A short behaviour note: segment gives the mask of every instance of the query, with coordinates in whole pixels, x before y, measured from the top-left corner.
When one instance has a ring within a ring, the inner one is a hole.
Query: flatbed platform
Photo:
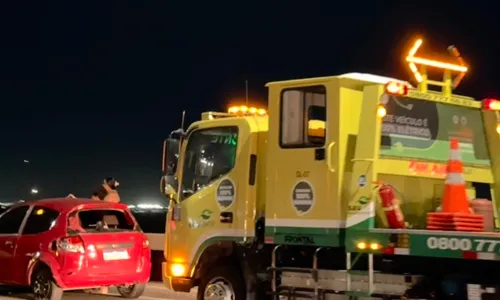
[[[363,242],[367,245],[373,243],[377,243],[381,246],[380,251],[371,252],[390,255],[404,255],[430,257],[445,258],[488,260],[500,261],[500,233],[496,232],[475,232],[453,231],[431,230],[407,229],[391,229],[373,228],[365,230],[347,230],[346,237],[346,248],[348,252],[359,252],[358,243]]]
[[[454,231],[431,230],[421,229],[391,229],[375,228],[368,231],[375,233],[400,234],[425,235],[430,235],[437,236],[435,235],[448,236],[458,236],[475,237],[479,238],[483,237],[494,238],[500,238],[500,232],[476,232]]]

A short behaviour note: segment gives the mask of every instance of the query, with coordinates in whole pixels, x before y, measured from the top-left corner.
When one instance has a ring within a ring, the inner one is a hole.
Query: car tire
[[[7,296],[12,293],[11,287],[7,286],[0,285],[0,295]]]
[[[63,295],[63,289],[58,286],[55,282],[51,273],[46,267],[41,267],[36,270],[32,276],[31,281],[31,285],[32,291],[34,295],[34,299],[39,300],[61,300]]]
[[[238,268],[236,268],[228,263],[224,263],[226,264],[213,266],[201,279],[197,294],[197,300],[204,300],[217,299],[246,300],[246,290],[244,281],[241,273]],[[214,297],[216,293],[218,296]]]
[[[144,293],[146,286],[146,284],[133,284],[135,285],[125,286],[117,286],[117,290],[121,297],[129,299],[135,299],[140,297]]]

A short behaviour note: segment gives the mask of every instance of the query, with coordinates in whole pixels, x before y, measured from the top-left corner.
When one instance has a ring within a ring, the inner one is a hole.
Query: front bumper
[[[162,265],[163,282],[166,288],[177,292],[184,292],[189,293],[193,286],[193,282],[192,278],[184,277],[179,277],[171,276],[169,273],[170,268],[170,264],[167,262],[163,262]]]

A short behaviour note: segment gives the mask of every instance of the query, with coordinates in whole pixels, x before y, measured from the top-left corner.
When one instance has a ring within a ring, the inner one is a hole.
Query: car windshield
[[[458,140],[461,152],[462,159],[465,165],[487,167],[491,164],[487,148],[481,111],[477,109],[440,103],[405,97],[387,96],[386,101],[387,115],[383,118],[380,155],[404,159],[413,159],[443,162],[447,161],[449,153],[449,141],[452,137]]]
[[[77,232],[96,233],[109,232],[111,231],[116,232],[133,231],[140,230],[139,226],[135,223],[129,212],[123,210],[111,209],[84,209],[71,213],[68,218],[68,230],[71,232]]]

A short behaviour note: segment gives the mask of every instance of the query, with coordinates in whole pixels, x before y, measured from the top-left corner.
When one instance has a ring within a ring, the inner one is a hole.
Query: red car
[[[150,277],[151,265],[151,252],[147,238],[140,228],[126,205],[86,199],[59,198],[28,202],[14,205],[0,215],[0,285],[17,286],[30,286],[37,299],[60,300],[64,291],[90,289],[106,286],[116,286],[119,293],[126,298],[137,298],[141,296]]]

